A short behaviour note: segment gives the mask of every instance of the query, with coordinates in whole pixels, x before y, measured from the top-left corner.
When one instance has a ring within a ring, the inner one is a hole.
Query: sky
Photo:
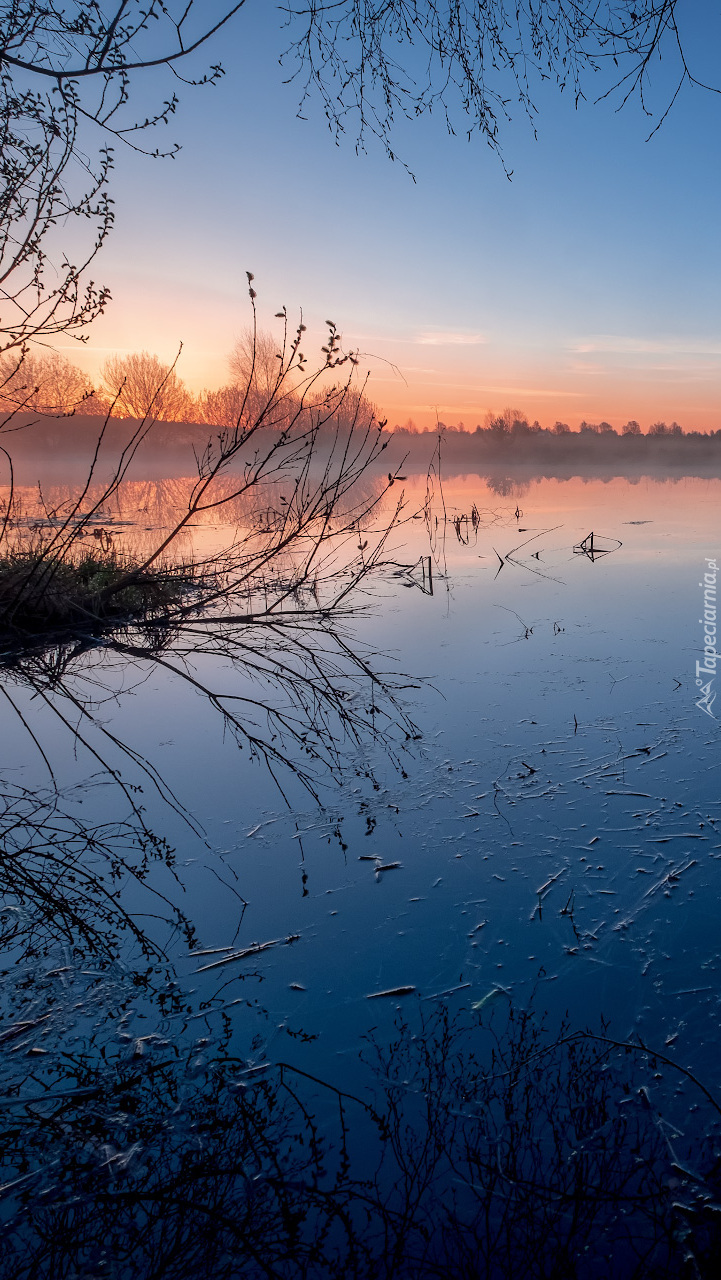
[[[647,141],[658,116],[647,118],[636,101],[617,112],[612,103],[593,103],[600,79],[579,107],[549,84],[536,87],[536,135],[520,107],[501,131],[505,164],[480,140],[449,136],[443,119],[426,117],[398,126],[391,141],[408,168],[370,141],[367,154],[357,154],[352,126],[339,146],[313,97],[298,118],[299,87],[277,61],[288,40],[273,2],[250,0],[235,22],[209,50],[208,62],[220,56],[227,75],[216,87],[182,89],[181,107],[161,138],[183,144],[176,160],[155,160],[119,149],[114,180],[116,228],[93,273],[111,288],[114,302],[92,329],[86,349],[65,341],[63,351],[95,376],[110,352],[147,349],[169,360],[184,343],[178,371],[194,391],[227,381],[227,353],[250,319],[245,270],[254,271],[261,323],[268,328],[282,303],[307,323],[309,361],[324,340],[324,319],[337,322],[347,348],[359,350],[368,393],[391,424],[482,423],[486,414],[512,405],[547,427],[559,419],[575,427],[582,421],[679,421],[686,430],[721,428],[721,218],[721,97],[698,89],[684,89],[661,129]],[[695,5],[687,34],[694,65],[705,75],[719,33],[707,30],[707,6]],[[156,72],[136,82],[140,104],[166,95]],[[658,71],[654,108],[665,106],[674,68],[668,61]]]

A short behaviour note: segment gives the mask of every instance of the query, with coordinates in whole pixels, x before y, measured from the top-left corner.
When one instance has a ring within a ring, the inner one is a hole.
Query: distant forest
[[[200,426],[232,427],[246,402],[248,387],[255,401],[270,397],[277,375],[278,343],[272,333],[245,331],[228,356],[229,381],[220,388],[192,394],[178,376],[174,366],[145,351],[107,359],[96,384],[73,363],[52,350],[11,352],[0,357],[0,414],[57,417],[104,417],[140,419],[149,413],[159,422]],[[560,421],[545,429],[518,410],[509,407],[499,414],[487,413],[483,427],[443,424],[424,432],[411,422],[389,429],[393,435],[410,438],[429,437],[441,430],[449,444],[454,436],[472,440],[486,452],[496,451],[510,456],[536,456],[552,449],[553,457],[566,452],[606,456],[621,445],[624,457],[643,456],[650,449],[708,445],[721,439],[721,428],[710,432],[686,431],[677,423],[653,422],[644,433],[638,421],[630,420],[617,431],[609,422],[581,422],[577,430]],[[376,420],[383,417],[376,409]]]
[[[440,423],[434,431],[418,431],[413,425],[393,428],[393,456],[406,456],[404,470],[417,471],[436,448],[445,475],[477,474],[484,477],[490,488],[502,495],[517,494],[526,484],[542,478],[567,479],[578,477],[607,479],[620,475],[637,482],[642,476],[677,479],[684,476],[711,477],[721,476],[721,429],[712,432],[684,431],[678,423],[655,422],[643,433],[639,423],[631,419],[619,432],[606,422],[594,423],[582,422],[576,431],[560,421],[548,430],[516,411],[508,410],[499,416],[488,414],[485,425],[472,429]]]
[[[575,431],[566,423],[558,422],[551,428],[544,428],[537,422],[530,423],[524,415],[507,409],[501,416],[487,415],[485,425],[472,429],[440,423],[434,431],[420,432],[411,425],[394,427],[393,434],[399,442],[406,440],[410,451],[415,452],[420,442],[440,433],[443,440],[443,455],[450,460],[460,459],[463,455],[478,461],[497,461],[530,464],[546,461],[638,463],[656,459],[672,464],[676,461],[721,459],[721,429],[709,432],[684,431],[678,423],[654,422],[645,433],[637,421],[631,419],[618,431],[608,422],[592,423],[583,421]]]
[[[125,447],[135,428],[132,424],[147,415],[156,423],[134,466],[135,474],[186,474],[193,470],[193,450],[202,450],[210,434],[233,429],[271,400],[274,408],[264,421],[264,432],[282,431],[299,408],[299,399],[292,389],[279,396],[273,392],[278,370],[277,344],[271,334],[247,332],[238,340],[228,359],[229,381],[224,387],[192,395],[173,369],[147,351],[110,359],[96,386],[73,364],[54,352],[0,358],[0,432],[12,440],[13,458],[24,474],[28,462],[32,479],[54,477],[77,464],[74,459],[91,458],[102,430],[106,455]],[[721,429],[712,432],[684,431],[678,423],[655,422],[645,430],[633,419],[617,430],[607,422],[583,422],[574,430],[561,421],[546,429],[513,408],[487,415],[483,426],[473,429],[440,423],[434,430],[420,431],[411,423],[391,428],[358,390],[344,396],[320,429],[319,441],[361,419],[382,429],[392,447],[388,455],[414,474],[425,472],[439,445],[445,474],[476,473],[502,493],[531,478],[584,476],[721,476]]]

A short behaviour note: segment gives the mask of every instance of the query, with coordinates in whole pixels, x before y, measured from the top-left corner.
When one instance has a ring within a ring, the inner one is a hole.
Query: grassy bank
[[[81,630],[96,634],[121,622],[147,622],[159,617],[180,600],[193,581],[192,567],[165,568],[142,571],[129,557],[111,548],[74,548],[71,554],[62,558],[48,555],[42,547],[21,547],[7,552],[0,560],[0,642],[6,645]]]

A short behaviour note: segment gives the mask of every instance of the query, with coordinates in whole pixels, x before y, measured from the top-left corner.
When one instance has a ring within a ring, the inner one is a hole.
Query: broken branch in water
[[[195,972],[200,973],[212,970],[226,964],[244,959],[254,955],[259,954],[279,945],[288,945],[298,940],[301,935],[290,935],[285,938],[277,938],[261,943],[254,943],[245,948],[231,952],[220,959],[200,967]]]

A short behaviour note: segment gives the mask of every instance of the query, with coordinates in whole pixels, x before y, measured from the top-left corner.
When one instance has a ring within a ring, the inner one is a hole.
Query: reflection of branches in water
[[[153,863],[162,863],[173,872],[172,849],[144,826],[120,820],[91,825],[72,808],[87,797],[88,788],[64,798],[55,790],[45,794],[4,783],[0,795],[0,944],[4,948],[21,947],[24,957],[41,954],[57,942],[107,957],[113,955],[128,937],[140,946],[143,956],[159,956],[159,950],[137,923],[136,916],[123,907],[118,889],[130,880],[143,887],[150,905],[167,913],[170,927],[182,928],[189,942],[193,932],[183,915],[156,889],[146,884]]]
[[[165,802],[178,813],[182,813],[198,834],[200,830],[150,760],[119,737],[99,718],[98,709],[107,701],[118,702],[119,690],[110,688],[99,660],[83,665],[80,660],[92,647],[82,635],[71,649],[66,643],[49,650],[46,643],[37,651],[18,656],[14,654],[4,673],[5,683],[0,689],[43,760],[52,781],[56,781],[53,764],[30,720],[30,707],[23,708],[10,693],[7,684],[19,685],[24,692],[31,690],[31,701],[50,711],[68,733],[75,755],[79,745],[88,753],[94,765],[116,783],[144,835],[151,836],[143,815],[144,809],[137,784],[127,780],[113,762],[112,752],[117,751],[122,762],[137,767]]]
[[[200,652],[230,659],[234,665],[240,664],[246,678],[266,692],[269,686],[281,694],[283,705],[272,704],[268,697],[215,693],[209,695],[240,744],[244,742],[270,766],[288,766],[311,791],[322,781],[325,772],[340,778],[345,745],[360,746],[369,742],[383,745],[400,768],[393,742],[405,742],[414,735],[414,726],[397,700],[397,691],[410,686],[382,672],[335,626],[320,627],[311,633],[301,626],[296,631],[273,624],[261,628],[261,634],[250,641],[230,627],[212,628],[200,623],[194,628],[191,622],[183,627],[173,652],[186,660]],[[315,774],[289,757],[287,743],[300,745]],[[269,731],[261,737],[263,720]],[[241,707],[241,717],[234,708]]]
[[[391,1043],[371,1043],[378,1084],[372,1106],[288,1067],[245,1062],[231,1056],[228,1020],[214,1042],[206,1036],[194,1041],[168,1031],[180,999],[168,991],[161,1002],[170,1018],[138,1039],[127,992],[112,995],[117,1024],[101,1034],[92,1016],[93,1001],[109,999],[89,978],[68,980],[61,1028],[56,1003],[58,978],[35,979],[34,1017],[13,1027],[27,1053],[43,1046],[45,1055],[26,1057],[27,1074],[2,1101],[2,1152],[6,1226],[0,1248],[6,1273],[22,1278],[107,1273],[138,1280],[155,1274],[184,1280],[212,1274],[215,1280],[268,1276],[278,1280],[382,1277],[557,1280],[562,1277],[668,1277],[699,1273],[719,1242],[710,1196],[716,1179],[688,1169],[676,1151],[681,1135],[658,1112],[659,1062],[650,1051],[588,1035],[549,1037],[530,1013],[513,1009],[498,1025],[469,1014],[451,1017],[445,1008],[412,1021],[398,1020]],[[695,1151],[695,1165],[709,1167],[712,1139]],[[68,1031],[76,1033],[71,1051],[58,1052]],[[670,1096],[679,1080],[672,1073],[663,1093]],[[668,1188],[672,1174],[683,1191]]]
[[[226,623],[216,624],[200,619],[182,624],[168,653],[152,652],[118,641],[113,646],[115,653],[157,664],[208,699],[239,746],[250,748],[251,757],[262,759],[280,785],[278,770],[290,771],[313,796],[326,777],[340,779],[346,751],[367,744],[381,744],[397,766],[401,767],[395,743],[409,741],[415,730],[395,695],[409,686],[379,671],[334,625],[319,626],[310,633],[306,625],[278,624],[273,619],[253,627],[251,634]],[[228,661],[241,681],[225,692],[199,673],[198,658]]]
[[[457,543],[466,546],[477,546],[479,533],[495,526],[508,526],[513,524],[521,514],[518,508],[502,507],[494,508],[480,507],[472,500],[470,510],[461,510],[447,505],[443,484],[442,465],[444,434],[439,430],[435,450],[426,474],[426,491],[423,512],[431,553],[439,571],[447,574],[446,553],[446,539],[448,527],[452,527]]]
[[[247,275],[253,316],[252,363],[245,389],[239,389],[237,418],[195,450],[196,476],[151,491],[129,480],[130,469],[153,431],[153,411],[118,437],[110,410],[97,435],[87,473],[76,491],[38,495],[41,518],[34,522],[10,484],[1,536],[6,606],[2,611],[4,695],[17,711],[50,772],[54,767],[24,699],[14,700],[7,685],[21,684],[74,736],[75,742],[117,781],[140,822],[143,808],[113,762],[132,763],[175,809],[182,808],[154,766],[100,719],[100,707],[120,695],[127,672],[140,679],[159,669],[205,697],[239,744],[264,761],[278,782],[285,768],[316,796],[323,775],[339,773],[343,754],[366,743],[385,745],[397,764],[397,745],[415,735],[398,698],[404,682],[375,669],[376,654],[362,654],[343,631],[354,602],[362,597],[371,575],[383,565],[388,537],[403,515],[403,495],[384,513],[382,508],[399,472],[379,478],[372,471],[388,444],[373,407],[352,384],[357,357],[342,352],[340,335],[332,321],[317,370],[309,374],[301,351],[303,323],[292,334],[284,308],[276,367],[266,393],[259,398],[253,376],[258,348],[255,292]],[[140,514],[158,519],[153,539],[144,547],[125,517]],[[193,553],[189,564],[177,558],[190,531],[200,526],[219,529],[219,538],[191,540]],[[231,669],[233,685],[219,688],[217,668]],[[88,539],[100,542],[98,557],[87,556]],[[126,539],[137,539],[132,557],[124,545]]]
[[[114,752],[143,773],[163,799],[179,812],[181,805],[152,763],[112,731],[101,715],[106,700],[114,702],[157,670],[206,699],[239,746],[248,748],[252,757],[263,761],[283,790],[281,773],[292,773],[313,796],[328,777],[339,779],[349,751],[376,743],[400,768],[399,749],[416,734],[415,728],[398,700],[401,691],[416,685],[380,670],[373,654],[365,652],[343,632],[343,609],[335,609],[332,623],[316,608],[316,627],[309,628],[308,613],[296,620],[292,613],[258,618],[241,627],[233,617],[186,616],[169,629],[129,630],[106,637],[99,648],[88,647],[80,636],[77,643],[13,658],[4,679],[31,689],[38,700],[116,781],[142,824],[142,810],[135,793],[112,762]],[[50,767],[41,739],[31,726],[29,707],[22,711],[12,702]]]
[[[75,492],[52,509],[39,491],[43,518],[29,525],[15,500],[13,459],[5,452],[9,468],[9,487],[0,534],[3,580],[2,639],[21,656],[43,638],[50,648],[61,632],[84,630],[90,634],[108,634],[122,620],[169,622],[201,608],[224,606],[228,612],[268,615],[305,609],[302,592],[310,592],[326,616],[344,601],[379,563],[385,542],[403,507],[402,494],[384,528],[371,539],[361,536],[398,476],[390,471],[380,484],[369,483],[368,473],[388,445],[373,407],[352,383],[357,356],[343,352],[336,324],[328,321],[328,337],[315,372],[308,373],[301,347],[305,326],[300,321],[293,336],[285,308],[277,316],[283,323],[274,373],[264,394],[259,397],[253,371],[264,341],[257,335],[256,294],[247,275],[253,317],[252,356],[245,388],[240,387],[235,420],[194,449],[197,475],[182,486],[150,545],[128,557],[113,542],[115,532],[97,524],[111,506],[128,506],[123,494],[139,450],[147,445],[153,429],[155,396],[145,416],[118,440],[112,406],[99,429],[84,479]],[[177,553],[191,528],[218,522],[236,522],[221,551],[205,551],[202,561],[183,562]],[[88,555],[87,536],[99,540],[100,556]],[[168,559],[176,581],[168,580]]]
[[[12,1082],[0,1116],[6,1224],[0,1246],[4,1274],[25,1277],[107,1274],[144,1280],[149,1276],[199,1278],[357,1274],[326,1269],[354,1255],[356,1248],[349,1213],[347,1160],[328,1157],[312,1115],[292,1086],[229,1055],[228,1020],[210,1056],[208,1038],[193,1039],[145,1025],[140,1039],[127,987],[75,978],[62,995],[74,1036],[66,1048],[63,1028],[51,1025],[58,984],[50,975],[37,995],[36,1017],[24,1029],[24,1048],[43,1047],[47,1056],[32,1059],[25,1080]],[[99,1032],[92,1012],[109,1003],[115,1008],[115,1025]],[[182,1011],[171,991],[163,1001],[167,1012]]]
[[[664,1139],[622,1059],[587,1037],[552,1040],[528,1011],[512,1009],[500,1025],[474,1026],[471,1015],[452,1018],[445,1008],[423,1019],[420,1029],[400,1020],[391,1046],[375,1045],[376,1060],[386,1087],[393,1184],[398,1190],[387,1209],[400,1222],[406,1222],[406,1203],[424,1203],[429,1219],[416,1221],[400,1244],[407,1274],[506,1277],[576,1276],[574,1260],[594,1253],[615,1276],[630,1275],[654,1254],[658,1262],[674,1245],[667,1218],[667,1180],[670,1160]]]

